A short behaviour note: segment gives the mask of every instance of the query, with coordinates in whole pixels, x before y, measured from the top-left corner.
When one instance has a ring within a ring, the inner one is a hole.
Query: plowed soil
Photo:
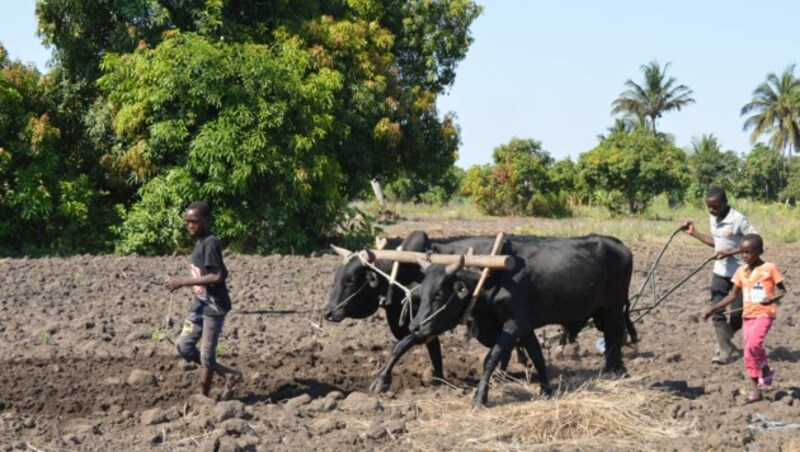
[[[177,337],[189,302],[189,291],[170,294],[160,285],[166,277],[187,273],[187,256],[153,258],[106,256],[1,260],[0,335],[0,450],[199,450],[389,450],[426,449],[425,444],[412,440],[421,421],[417,400],[471,398],[487,350],[475,341],[465,341],[462,329],[442,336],[446,385],[433,380],[424,346],[409,352],[397,365],[390,392],[374,398],[365,394],[369,384],[388,356],[394,343],[380,311],[369,319],[330,324],[320,319],[340,257],[323,252],[310,256],[269,256],[225,255],[234,309],[227,317],[219,352],[219,361],[243,370],[245,377],[229,401],[216,401],[222,383],[216,380],[211,400],[198,396],[199,371],[179,358],[171,341]],[[637,348],[625,348],[625,365],[640,386],[675,395],[671,404],[653,408],[665,418],[685,422],[692,433],[681,438],[640,443],[636,449],[738,449],[771,450],[800,448],[800,425],[800,333],[797,292],[793,277],[798,272],[798,246],[769,246],[764,258],[777,263],[787,276],[789,291],[767,340],[769,360],[778,373],[774,386],[763,401],[745,406],[744,366],[741,360],[721,367],[710,362],[714,349],[712,326],[697,319],[708,298],[711,268],[707,266],[636,324],[642,340]],[[510,232],[529,219],[405,221],[386,229],[387,236],[401,237],[414,229],[429,229],[433,238]],[[594,379],[603,359],[595,349],[596,331],[582,332],[576,352],[563,355],[547,352],[549,373],[553,383],[579,375]],[[657,293],[664,293],[710,256],[710,250],[684,237],[668,249],[659,265]],[[637,290],[661,243],[628,243],[635,256],[635,273],[631,291]],[[471,448],[459,432],[441,432],[437,447]],[[491,409],[503,409],[497,388],[490,393]],[[548,444],[509,444],[510,449],[548,448]],[[508,371],[524,378],[525,367],[515,362]],[[536,333],[546,336],[557,332],[554,326]],[[640,306],[652,304],[651,288]]]

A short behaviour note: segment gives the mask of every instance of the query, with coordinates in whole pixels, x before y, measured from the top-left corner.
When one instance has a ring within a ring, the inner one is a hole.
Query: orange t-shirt
[[[743,295],[743,317],[747,318],[766,317],[776,318],[777,305],[774,303],[767,305],[762,305],[760,301],[775,295],[776,285],[784,281],[784,277],[773,263],[766,262],[750,271],[746,264],[738,268],[732,279],[733,283],[742,289]]]

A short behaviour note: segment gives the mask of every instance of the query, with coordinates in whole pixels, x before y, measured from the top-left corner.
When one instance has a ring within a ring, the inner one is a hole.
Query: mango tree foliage
[[[437,96],[453,84],[457,65],[465,56],[471,42],[469,27],[482,10],[471,0],[312,0],[301,2],[282,0],[217,0],[201,2],[177,2],[165,0],[131,0],[123,2],[88,2],[80,0],[37,0],[37,15],[45,41],[56,46],[56,58],[76,78],[92,81],[100,75],[99,64],[103,56],[110,53],[129,53],[142,46],[154,48],[173,30],[196,33],[213,41],[222,40],[227,43],[270,44],[283,33],[299,37],[314,56],[318,67],[335,69],[345,77],[344,88],[337,93],[335,105],[336,126],[330,144],[347,176],[343,189],[351,195],[362,191],[373,177],[390,181],[398,175],[410,173],[423,178],[436,177],[453,164],[458,143],[458,131],[451,116],[440,117],[435,105]]]
[[[119,231],[124,238],[117,250],[124,252],[164,252],[175,248],[174,232],[179,230],[180,209],[195,199],[209,199],[216,211],[216,233],[235,248],[279,249],[310,247],[310,240],[329,225],[342,202],[337,189],[343,174],[324,141],[334,125],[333,106],[335,93],[342,88],[342,75],[327,68],[315,70],[313,59],[297,38],[286,36],[270,45],[216,43],[195,34],[176,32],[154,49],[141,49],[126,55],[111,54],[103,60],[104,75],[97,83],[106,94],[113,116],[112,126],[119,141],[109,159],[113,172],[125,174],[142,183],[140,202],[136,203]]]
[[[566,209],[565,198],[561,196],[559,186],[551,177],[551,171],[555,162],[548,152],[541,148],[541,143],[535,140],[514,138],[509,143],[496,147],[493,152],[494,165],[474,166],[467,171],[462,186],[462,192],[466,195],[471,196],[481,210],[491,215],[563,215]]]
[[[609,194],[620,193],[627,204],[630,213],[642,212],[656,195],[666,193],[673,197],[682,196],[690,181],[686,154],[666,139],[647,130],[641,129],[629,133],[623,132],[615,133],[605,139],[595,148],[579,157],[578,168],[584,184],[589,191]]]
[[[230,124],[241,120],[237,112],[227,111],[228,118],[215,118],[226,105],[219,103],[213,108],[191,108],[198,93],[184,90],[172,100],[182,112],[153,98],[150,105],[122,92],[141,88],[147,75],[124,77],[116,61],[126,55],[137,54],[142,62],[178,34],[194,36],[226,54],[245,45],[269,50],[293,39],[298,49],[309,54],[308,74],[339,74],[339,86],[327,100],[330,119],[323,133],[301,134],[306,139],[325,160],[317,168],[334,168],[325,179],[338,181],[333,201],[318,203],[337,205],[342,198],[361,194],[373,177],[388,182],[401,175],[423,180],[435,180],[455,162],[459,131],[450,115],[441,116],[436,108],[436,97],[453,83],[457,63],[463,59],[471,42],[469,26],[482,10],[470,0],[311,0],[297,3],[285,0],[210,0],[202,2],[178,2],[162,0],[87,2],[80,0],[37,0],[37,14],[45,41],[56,46],[55,57],[70,82],[91,84],[103,74],[95,98],[87,88],[86,95],[86,137],[109,172],[113,195],[128,193],[117,186],[121,182],[134,189],[169,169],[185,168],[187,143],[194,142],[198,123]],[[176,54],[176,59],[209,93],[209,103],[236,97],[229,94],[221,97],[204,72],[204,59],[213,56],[195,53],[199,61],[190,62]],[[272,93],[264,101],[278,110],[293,103],[291,90]],[[313,221],[302,229],[317,236],[328,232],[331,225]],[[291,168],[292,159],[285,159],[281,168],[294,174],[308,174],[308,168]],[[298,109],[290,122],[303,122],[309,112]],[[178,117],[167,117],[151,106],[160,105]],[[139,68],[131,62],[124,70],[136,72]],[[128,210],[136,199],[122,200]]]
[[[81,174],[80,158],[61,146],[62,133],[56,122],[59,114],[55,102],[53,79],[40,74],[36,68],[8,60],[5,50],[0,44],[0,245],[0,254],[9,255],[61,252],[92,251],[103,246],[90,235],[97,229],[93,223],[99,203],[98,192],[85,174]]]

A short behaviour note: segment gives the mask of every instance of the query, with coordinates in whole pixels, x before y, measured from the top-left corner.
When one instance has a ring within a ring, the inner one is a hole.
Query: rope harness
[[[412,295],[415,289],[410,289],[395,280],[372,263],[367,260],[359,253],[354,253],[348,258],[350,259],[357,257],[362,263],[364,265],[370,268],[385,278],[386,278],[389,283],[398,287],[405,293],[405,297],[401,302],[403,305],[400,318],[401,325],[405,324],[405,315],[408,311],[408,317],[409,325],[413,317],[413,308],[411,305]],[[381,306],[385,309],[387,306]],[[352,294],[348,299],[352,298]]]
[[[339,303],[331,310],[334,311],[338,309],[342,306],[349,302],[352,298],[359,294],[363,288],[367,285],[368,281],[365,280],[364,282],[355,292]]]
[[[455,290],[443,305],[438,309],[421,321],[420,325],[424,325],[425,324],[432,320],[446,308],[452,299],[456,294]]]

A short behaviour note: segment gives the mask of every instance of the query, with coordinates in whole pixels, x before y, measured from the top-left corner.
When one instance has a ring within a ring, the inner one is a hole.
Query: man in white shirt
[[[714,263],[713,275],[711,285],[711,298],[710,303],[714,304],[726,296],[733,286],[731,279],[737,269],[742,263],[738,254],[741,240],[744,235],[757,232],[744,215],[729,206],[725,191],[719,187],[711,187],[707,193],[706,204],[710,217],[710,226],[711,234],[705,234],[696,230],[692,220],[685,222],[682,227],[686,233],[715,249],[717,259]],[[717,311],[712,318],[718,345],[717,351],[711,362],[719,364],[727,364],[736,358],[736,349],[732,342],[733,334],[742,327],[742,302],[741,295],[731,305],[730,319],[727,319],[724,311]]]

